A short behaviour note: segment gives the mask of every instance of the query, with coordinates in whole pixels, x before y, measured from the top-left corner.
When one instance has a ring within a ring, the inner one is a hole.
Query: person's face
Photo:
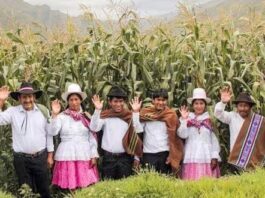
[[[200,115],[204,113],[206,106],[205,101],[203,100],[198,100],[198,99],[194,101],[193,104],[193,108],[195,115]]]
[[[156,97],[158,98],[154,98],[152,101],[153,104],[156,110],[164,110],[167,105],[167,101],[169,101],[165,98],[161,97]]]
[[[82,102],[79,96],[75,94],[72,94],[68,99],[69,110],[70,109],[74,111],[80,111],[81,102]]]
[[[242,118],[244,118],[248,117],[251,111],[251,105],[245,102],[240,102],[235,106],[237,107],[237,111]]]
[[[33,109],[35,100],[35,95],[33,94],[20,94],[19,99],[20,104],[21,104],[26,111],[29,111]]]
[[[122,98],[117,98],[115,97],[109,100],[109,105],[116,113],[117,111],[117,113],[122,111],[124,107],[125,100]]]

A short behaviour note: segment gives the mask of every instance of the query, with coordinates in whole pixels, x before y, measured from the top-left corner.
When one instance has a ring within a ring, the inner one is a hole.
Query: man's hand
[[[50,152],[48,154],[47,160],[47,164],[48,168],[52,168],[54,163],[53,154],[54,153]]]
[[[135,98],[131,100],[130,104],[132,108],[133,112],[137,112],[135,113],[139,112],[142,104],[142,101],[139,100],[139,97],[133,97]]]
[[[229,87],[225,87],[220,90],[221,100],[223,103],[227,103],[231,100],[232,94],[232,92],[230,88]]]
[[[3,107],[5,102],[6,101],[8,97],[10,92],[8,87],[7,86],[3,86],[1,87],[0,88],[0,109],[2,110]]]
[[[133,169],[137,171],[141,170],[140,169],[140,161],[138,159],[134,159],[133,165]]]

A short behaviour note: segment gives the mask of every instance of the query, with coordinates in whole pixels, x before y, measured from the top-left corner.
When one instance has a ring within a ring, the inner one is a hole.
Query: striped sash
[[[230,163],[242,169],[255,168],[256,166],[260,166],[263,160],[264,160],[265,152],[265,121],[263,116],[257,114],[253,114],[248,118],[246,118],[242,126],[239,134],[236,141],[228,160],[229,162]]]

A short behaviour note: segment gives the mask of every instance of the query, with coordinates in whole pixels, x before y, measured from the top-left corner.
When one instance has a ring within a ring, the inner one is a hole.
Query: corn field
[[[37,88],[43,89],[45,93],[40,102],[48,106],[53,98],[59,98],[69,82],[77,82],[88,95],[88,99],[84,102],[88,110],[92,113],[93,109],[90,99],[96,93],[105,98],[112,85],[119,85],[125,88],[130,96],[139,95],[143,99],[148,98],[151,90],[158,88],[168,88],[170,106],[176,108],[185,103],[187,97],[191,95],[193,87],[204,87],[213,102],[208,108],[212,113],[214,104],[219,101],[219,89],[223,86],[231,86],[235,96],[242,90],[249,91],[256,103],[255,111],[263,114],[265,110],[265,83],[264,79],[265,63],[265,15],[251,11],[246,16],[239,19],[224,17],[211,21],[202,17],[197,17],[186,9],[183,9],[181,18],[167,24],[161,24],[144,31],[139,28],[139,18],[132,12],[125,13],[119,22],[119,28],[114,30],[105,28],[96,22],[91,16],[88,20],[89,28],[86,35],[79,35],[73,24],[69,22],[67,30],[55,30],[51,32],[32,30],[26,27],[11,31],[0,31],[0,86],[8,85],[12,91],[18,88],[22,80],[31,80]],[[12,191],[17,185],[9,185],[14,181],[12,165],[11,132],[8,127],[2,127],[0,141],[0,158],[1,162],[0,181],[2,188]],[[225,163],[228,149],[228,128],[215,120],[216,132],[222,145],[222,158]],[[223,163],[223,172],[226,173],[226,164]],[[11,105],[15,101],[9,100]]]

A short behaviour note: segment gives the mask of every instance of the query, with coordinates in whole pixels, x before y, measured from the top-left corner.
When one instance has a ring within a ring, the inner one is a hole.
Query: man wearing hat
[[[13,99],[19,101],[20,105],[10,107],[6,110],[2,112],[4,104],[9,95],[9,89],[5,86],[0,88],[0,125],[6,125],[11,124],[12,130],[12,143],[14,154],[14,166],[18,179],[19,185],[27,184],[32,188],[34,192],[38,192],[43,198],[51,198],[49,189],[48,166],[52,167],[53,161],[53,140],[51,135],[49,137],[46,129],[48,121],[45,115],[49,113],[47,108],[45,114],[43,111],[45,107],[37,104],[34,102],[42,95],[42,91],[33,89],[32,84],[23,81],[19,90],[15,92],[11,92],[10,95]]]
[[[136,129],[138,133],[143,133],[143,156],[142,161],[143,165],[147,165],[152,168],[161,173],[167,174],[172,172],[175,174],[178,172],[183,155],[183,144],[180,138],[177,136],[176,131],[179,125],[178,117],[173,109],[169,108],[167,104],[168,100],[168,94],[167,90],[163,89],[159,89],[154,91],[152,95],[152,106],[145,107],[140,110],[141,104],[138,97],[134,98],[131,105],[134,112],[140,114],[140,121],[139,116],[133,118],[138,118],[133,120]]]
[[[230,135],[230,153],[228,161],[231,164],[236,168],[236,173],[239,170],[244,170],[253,169],[257,166],[263,166],[265,153],[265,122],[264,117],[253,112],[252,111],[252,107],[256,104],[251,98],[249,94],[245,93],[240,93],[234,102],[232,103],[236,105],[236,111],[229,112],[225,111],[226,104],[231,100],[232,94],[229,88],[225,88],[220,91],[221,95],[221,102],[217,103],[215,107],[214,114],[220,121],[229,125]]]
[[[90,130],[97,132],[103,130],[102,142],[101,146],[103,150],[102,172],[103,178],[112,179],[119,179],[130,176],[132,173],[133,161],[133,154],[140,157],[142,154],[142,144],[141,140],[135,132],[132,123],[132,116],[138,116],[134,114],[129,110],[125,108],[125,104],[127,97],[127,95],[124,90],[119,87],[114,86],[111,89],[107,96],[108,96],[108,102],[109,108],[103,111],[102,112],[103,105],[103,101],[100,100],[99,96],[95,95],[92,100],[95,106],[95,111],[92,117],[90,125]]]

